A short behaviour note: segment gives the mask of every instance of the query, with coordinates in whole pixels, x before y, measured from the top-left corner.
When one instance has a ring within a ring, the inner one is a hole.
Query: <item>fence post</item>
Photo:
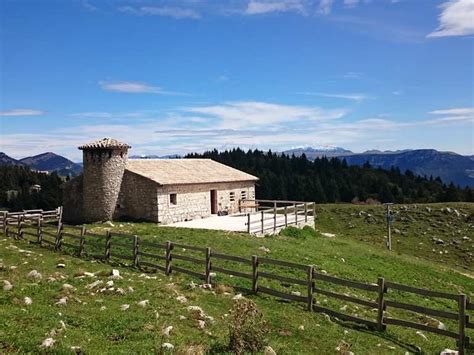
[[[252,290],[254,294],[257,294],[258,290],[258,256],[254,255],[252,257]]]
[[[171,242],[167,240],[166,245],[166,252],[165,256],[166,260],[165,269],[165,273],[168,277],[170,275],[172,271],[171,268],[171,264],[172,258],[171,251],[173,247]]]
[[[42,242],[42,220],[41,216],[38,216],[37,227],[37,241],[39,246],[41,246]]]
[[[106,232],[106,236],[105,251],[104,256],[105,260],[109,260],[110,258],[111,240],[112,235],[110,231],[109,230]]]
[[[458,301],[459,307],[459,332],[458,347],[459,355],[464,355],[464,350],[467,344],[466,343],[465,329],[466,327],[466,306],[467,302],[466,295],[464,294],[460,294],[459,297]]]
[[[273,216],[274,224],[273,222],[274,226],[273,227],[274,233],[276,232],[277,224],[276,208],[276,203],[274,205],[273,212]]]
[[[3,212],[3,232],[6,236],[7,232],[7,226],[8,216],[8,212]]]
[[[211,267],[212,269],[211,262],[211,249],[212,248],[208,247],[206,249],[206,261],[205,280],[206,284],[210,285],[212,283],[211,276]]]
[[[288,225],[288,217],[287,215],[288,213],[286,204],[284,207],[285,223],[285,227],[289,226]]]
[[[134,267],[138,267],[139,265],[139,239],[137,235],[134,235],[133,238],[133,263]]]
[[[22,222],[24,217],[23,215],[19,215],[18,217],[17,234],[17,238],[19,239],[23,239],[23,222]]]
[[[307,274],[308,278],[308,311],[312,311],[313,309],[313,301],[314,295],[313,297],[314,283],[313,279],[314,271],[314,266],[310,265],[312,266],[308,266]]]
[[[55,244],[55,250],[59,250],[61,249],[62,239],[62,234],[63,226],[61,222],[58,222],[57,232]]]
[[[264,230],[264,211],[261,211],[261,232],[263,236]]]
[[[250,234],[251,228],[250,222],[251,218],[250,213],[248,213],[247,216],[247,230],[248,234]]]
[[[81,231],[80,237],[79,252],[79,256],[82,256],[84,252],[84,248],[85,240],[86,229],[85,226],[82,226]]]
[[[383,323],[383,319],[385,307],[384,296],[386,290],[385,289],[385,282],[383,277],[379,277],[377,282],[378,288],[378,295],[377,302],[378,306],[377,321],[377,327],[379,331],[382,331],[386,329],[386,325]]]
[[[298,221],[298,212],[297,205],[295,202],[294,206],[295,220],[295,224],[297,227]]]
[[[309,221],[308,220],[308,213],[307,204],[305,201],[304,208],[305,218],[305,222]]]

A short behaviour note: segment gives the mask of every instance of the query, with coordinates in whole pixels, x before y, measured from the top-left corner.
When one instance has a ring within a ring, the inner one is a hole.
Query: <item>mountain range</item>
[[[329,158],[337,157],[335,158],[345,159],[349,165],[362,165],[368,162],[371,166],[389,169],[392,167],[397,167],[402,171],[409,170],[417,175],[439,177],[446,183],[452,182],[457,185],[463,187],[467,186],[474,187],[474,156],[465,156],[451,152],[443,152],[432,149],[400,150],[398,151],[384,151],[372,150],[361,153],[354,153],[350,151],[339,147],[320,149],[308,148],[297,148],[282,152],[289,155],[301,156],[304,152],[307,158],[311,160],[325,156]]]
[[[18,160],[10,157],[4,153],[0,152],[0,165],[10,165],[27,166],[36,171],[56,172],[59,176],[78,176],[82,171],[82,166],[73,162],[70,160],[64,157],[51,152],[44,153]]]
[[[462,187],[474,187],[474,156],[465,156],[450,152],[443,152],[432,149],[424,149],[389,151],[372,150],[361,153],[356,153],[340,147],[303,147],[288,150],[281,152],[287,155],[300,156],[304,153],[309,160],[324,157],[345,159],[349,165],[362,165],[368,162],[372,166],[387,169],[398,167],[402,172],[408,169],[417,175],[439,177],[446,183],[452,182]],[[73,162],[65,157],[49,152],[18,160],[10,157],[4,153],[0,152],[0,165],[19,165],[28,166],[34,170],[51,172],[55,171],[62,176],[76,176],[82,172],[82,164]],[[130,156],[131,159],[179,158],[179,155],[160,156],[156,155]]]

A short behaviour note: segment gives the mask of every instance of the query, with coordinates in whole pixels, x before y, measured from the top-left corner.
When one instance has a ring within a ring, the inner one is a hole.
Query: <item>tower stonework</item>
[[[115,139],[105,138],[102,140],[80,146],[79,149],[83,151],[83,218],[85,222],[93,222],[111,220],[115,211],[127,160],[128,149],[132,147]]]

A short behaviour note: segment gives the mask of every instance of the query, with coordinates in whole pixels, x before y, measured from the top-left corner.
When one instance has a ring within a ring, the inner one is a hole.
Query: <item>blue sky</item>
[[[109,136],[133,145],[132,154],[164,154],[236,147],[281,150],[299,146],[340,146],[357,152],[372,149],[386,150],[428,148],[474,154],[474,0],[315,0],[227,1],[186,0],[180,1],[110,0],[66,1],[2,0],[0,4],[0,150],[16,158],[51,150],[80,161],[79,144]]]

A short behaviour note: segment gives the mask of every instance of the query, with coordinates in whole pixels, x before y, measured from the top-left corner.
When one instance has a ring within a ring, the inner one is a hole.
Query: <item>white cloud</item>
[[[344,5],[348,7],[354,7],[358,5],[359,1],[360,0],[344,0]]]
[[[351,100],[356,101],[361,101],[372,98],[371,96],[361,93],[348,93],[334,94],[330,93],[310,92],[301,92],[300,94],[312,96],[317,96],[329,98],[334,98]]]
[[[33,109],[11,109],[13,110],[1,111],[0,112],[0,116],[36,116],[45,114],[45,111]]]
[[[438,117],[438,118],[426,121],[429,124],[446,124],[469,123],[474,123],[474,108],[468,108],[459,108],[441,109],[432,111],[429,113],[439,116],[445,116],[443,117]]]
[[[301,0],[286,0],[264,1],[259,1],[251,0],[248,5],[245,14],[251,15],[255,15],[276,12],[297,12],[302,14],[306,14],[305,7]]]
[[[347,79],[360,79],[364,77],[364,73],[360,72],[348,72],[344,74],[343,77]]]
[[[267,126],[297,121],[300,123],[340,118],[345,115],[346,110],[340,109],[327,110],[317,107],[285,105],[252,101],[239,101],[237,102],[228,102],[223,104],[210,106],[184,108],[183,111],[206,115],[213,117],[219,122],[219,128],[236,128],[260,126]]]
[[[97,111],[93,112],[84,112],[74,113],[69,115],[70,117],[79,118],[97,118],[101,119],[118,118],[137,118],[142,117],[145,115],[141,112],[136,112],[120,113],[106,112]]]
[[[320,0],[318,9],[318,13],[325,15],[327,15],[331,13],[332,7],[334,0]]]
[[[177,19],[198,19],[202,16],[196,10],[188,8],[174,7],[169,7],[165,6],[161,7],[155,6],[146,6],[138,7],[126,6],[118,8],[119,11],[125,13],[140,16],[160,16],[171,17]]]
[[[148,93],[155,94],[168,95],[189,96],[189,94],[177,92],[163,90],[161,87],[149,85],[149,84],[139,82],[121,81],[99,81],[98,83],[103,90],[115,92],[128,93]]]
[[[474,115],[474,108],[452,108],[450,109],[442,109],[431,111],[430,114],[443,115]]]
[[[426,36],[428,37],[460,36],[474,34],[474,0],[451,0],[439,5],[442,11],[439,17],[439,25],[437,29]]]

